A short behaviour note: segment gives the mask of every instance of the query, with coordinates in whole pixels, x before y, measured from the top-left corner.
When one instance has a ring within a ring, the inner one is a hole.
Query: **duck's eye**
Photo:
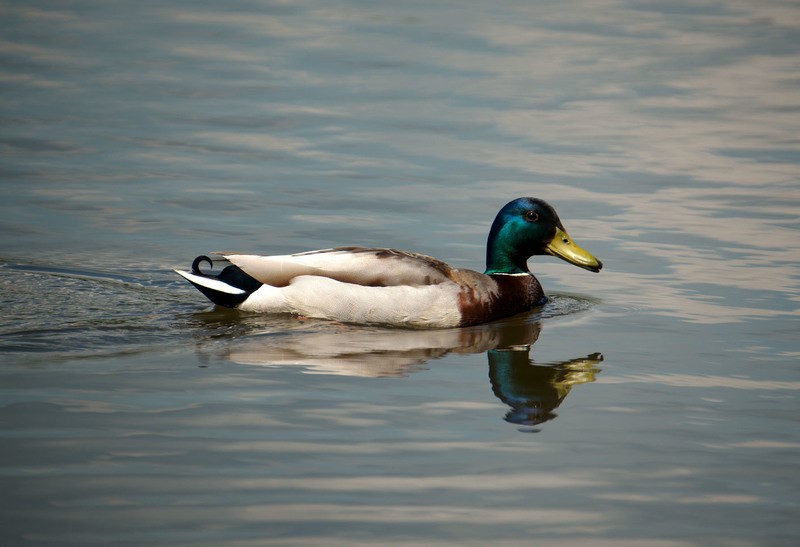
[[[538,220],[538,214],[537,212],[533,210],[529,210],[524,213],[524,217],[526,221],[533,222],[539,221]]]

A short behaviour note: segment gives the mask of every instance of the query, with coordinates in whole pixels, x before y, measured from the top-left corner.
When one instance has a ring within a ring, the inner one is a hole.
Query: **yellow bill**
[[[560,258],[570,263],[593,272],[599,272],[602,267],[602,263],[596,258],[573,242],[570,236],[562,228],[556,228],[556,233],[545,249],[547,253]]]

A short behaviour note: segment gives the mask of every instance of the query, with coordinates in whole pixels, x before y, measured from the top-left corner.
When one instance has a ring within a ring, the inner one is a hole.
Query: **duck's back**
[[[325,277],[353,284],[374,287],[435,285],[448,281],[452,268],[446,263],[426,255],[385,248],[342,247],[288,255],[268,256],[222,252],[218,253],[258,281],[276,287],[287,286],[295,277],[306,275]]]

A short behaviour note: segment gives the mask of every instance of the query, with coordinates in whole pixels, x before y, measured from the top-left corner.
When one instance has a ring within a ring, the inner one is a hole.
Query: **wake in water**
[[[0,323],[0,353],[7,358],[38,355],[49,360],[61,356],[92,355],[143,350],[158,344],[169,343],[181,335],[176,320],[191,302],[188,296],[185,301],[166,288],[177,285],[168,275],[154,277],[150,271],[115,273],[38,264],[5,263],[0,268],[0,286],[6,318],[13,317],[13,321],[6,320]]]

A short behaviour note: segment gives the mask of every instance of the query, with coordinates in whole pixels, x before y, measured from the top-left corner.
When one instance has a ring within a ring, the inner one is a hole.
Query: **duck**
[[[545,305],[548,300],[540,283],[528,268],[527,260],[535,255],[551,255],[595,274],[603,268],[602,262],[576,244],[568,234],[554,208],[542,199],[521,196],[502,207],[491,224],[486,245],[486,267],[484,272],[455,267],[430,256],[391,248],[341,247],[303,252],[287,255],[264,255],[223,252],[209,253],[219,258],[200,255],[194,259],[190,271],[174,270],[216,305],[251,312],[283,314],[351,323],[416,328],[450,328],[481,324],[513,316]],[[202,270],[205,263],[213,270],[215,261],[227,264],[216,274]]]

